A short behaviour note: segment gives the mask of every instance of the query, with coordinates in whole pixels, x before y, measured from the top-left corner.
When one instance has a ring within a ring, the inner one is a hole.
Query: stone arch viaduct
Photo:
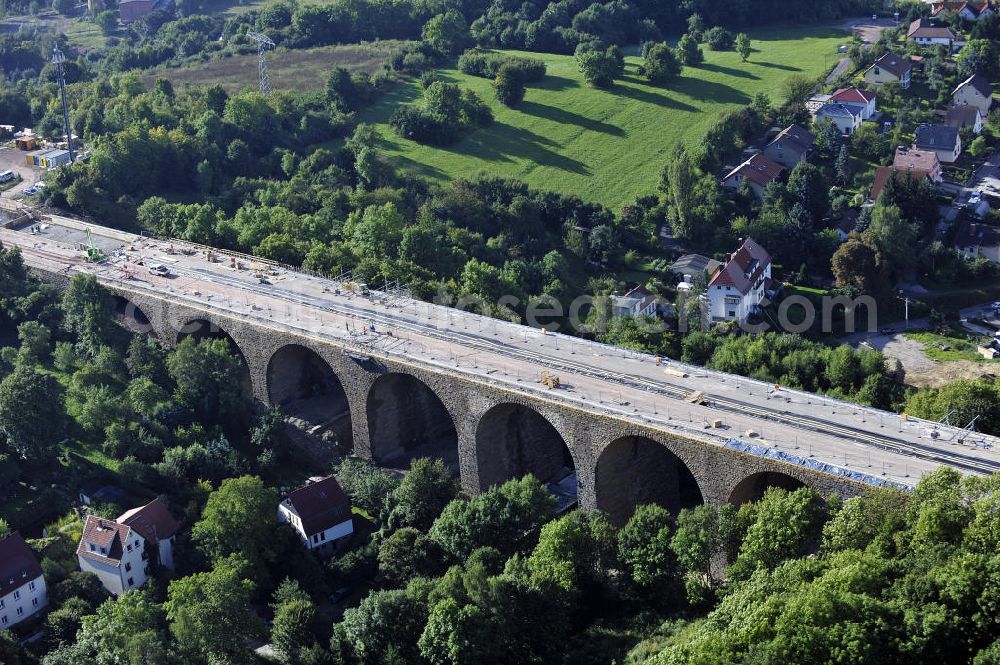
[[[656,427],[643,425],[548,398],[545,392],[497,385],[397,356],[348,353],[338,339],[309,332],[277,329],[221,311],[182,302],[119,282],[104,284],[113,294],[120,324],[153,335],[170,347],[187,335],[228,338],[246,366],[246,389],[263,404],[279,404],[306,429],[331,431],[358,456],[386,465],[402,465],[413,456],[441,457],[459,473],[463,489],[471,494],[530,472],[546,482],[575,470],[580,507],[605,510],[614,522],[621,524],[638,504],[655,502],[675,511],[701,503],[739,503],[758,498],[769,485],[791,488],[807,485],[824,494],[856,495],[869,486],[851,479],[717,445]]]

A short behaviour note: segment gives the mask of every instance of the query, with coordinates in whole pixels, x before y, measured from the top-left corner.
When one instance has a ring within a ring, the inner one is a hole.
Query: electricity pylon
[[[269,95],[271,92],[271,85],[267,66],[266,55],[266,51],[268,47],[276,47],[275,43],[268,37],[262,33],[251,31],[246,32],[248,38],[256,42],[258,46],[259,89],[262,95]]]
[[[72,134],[70,126],[67,102],[66,97],[65,80],[64,63],[66,59],[64,53],[59,49],[58,45],[54,45],[53,50],[52,62],[57,68],[61,97],[64,125],[69,155],[69,163],[72,164],[74,160],[74,153],[72,141]]]

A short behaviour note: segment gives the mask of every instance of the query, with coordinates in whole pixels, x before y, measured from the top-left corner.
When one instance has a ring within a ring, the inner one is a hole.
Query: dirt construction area
[[[995,366],[964,360],[934,361],[924,353],[924,345],[899,333],[891,336],[879,336],[868,339],[867,344],[883,352],[890,361],[894,359],[899,361],[905,370],[905,382],[909,385],[920,387],[937,387],[959,379],[976,379],[991,371]]]
[[[29,166],[25,162],[25,152],[11,148],[0,147],[0,172],[8,170],[13,171],[21,176],[21,181],[9,189],[3,191],[0,197],[11,198],[40,179],[41,174],[39,169]]]

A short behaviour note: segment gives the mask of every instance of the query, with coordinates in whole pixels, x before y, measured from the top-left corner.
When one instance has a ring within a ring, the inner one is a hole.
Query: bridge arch
[[[760,500],[768,488],[774,487],[792,491],[806,486],[805,482],[788,474],[776,471],[762,471],[750,475],[742,479],[732,490],[728,498],[729,503],[738,506],[746,503]]]
[[[131,332],[138,334],[155,334],[155,329],[150,319],[140,306],[133,301],[123,296],[115,294],[112,298],[115,316],[118,323]]]
[[[605,512],[617,527],[628,521],[637,506],[651,503],[659,505],[675,514],[684,508],[691,508],[704,502],[702,490],[687,464],[666,445],[649,437],[640,435],[627,435],[615,439],[602,450],[597,460],[595,476],[596,507]]]
[[[531,407],[511,402],[505,402],[493,406],[480,418],[475,435],[476,460],[480,487],[484,490],[512,479],[520,478],[530,473],[543,482],[550,483],[562,481],[575,472],[576,466],[572,453],[558,430],[541,414]],[[575,495],[575,486],[569,489]]]
[[[180,328],[177,334],[176,342],[179,343],[189,336],[198,341],[205,339],[222,339],[227,341],[233,354],[239,359],[241,365],[240,380],[241,386],[246,394],[253,395],[253,384],[248,359],[243,350],[233,337],[223,328],[217,324],[205,318],[193,318],[186,321]]]
[[[369,389],[366,405],[369,440],[373,459],[380,464],[407,466],[410,460],[419,457],[441,458],[453,471],[458,472],[458,437],[454,419],[438,395],[421,380],[412,375],[399,372],[389,372],[378,377]]]
[[[351,442],[351,416],[347,394],[340,380],[328,362],[315,351],[305,346],[293,343],[281,347],[272,354],[267,365],[265,379],[268,402],[281,407],[283,412],[297,428],[323,439],[328,432],[340,446],[350,447]]]

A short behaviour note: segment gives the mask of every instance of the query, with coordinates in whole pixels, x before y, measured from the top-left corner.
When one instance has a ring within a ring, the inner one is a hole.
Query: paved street
[[[92,226],[92,239],[106,248],[121,247],[121,253],[99,267],[85,262],[75,244],[64,240],[86,234],[87,224],[55,217],[38,235],[0,229],[0,241],[20,245],[29,264],[51,271],[94,272],[105,282],[214,310],[220,314],[342,344],[346,350],[386,359],[397,358],[546,399],[574,405],[720,446],[735,438],[906,485],[945,462],[967,473],[989,473],[1000,468],[1000,440],[756,381],[505,322],[376,291],[366,294],[359,283],[333,281],[282,269],[272,270],[267,285],[254,276],[267,265],[232,268],[233,256],[221,251],[214,262],[207,261],[205,248],[151,240]],[[563,387],[552,391],[538,384],[542,370],[559,375]],[[171,277],[152,277],[141,263],[170,265]]]

